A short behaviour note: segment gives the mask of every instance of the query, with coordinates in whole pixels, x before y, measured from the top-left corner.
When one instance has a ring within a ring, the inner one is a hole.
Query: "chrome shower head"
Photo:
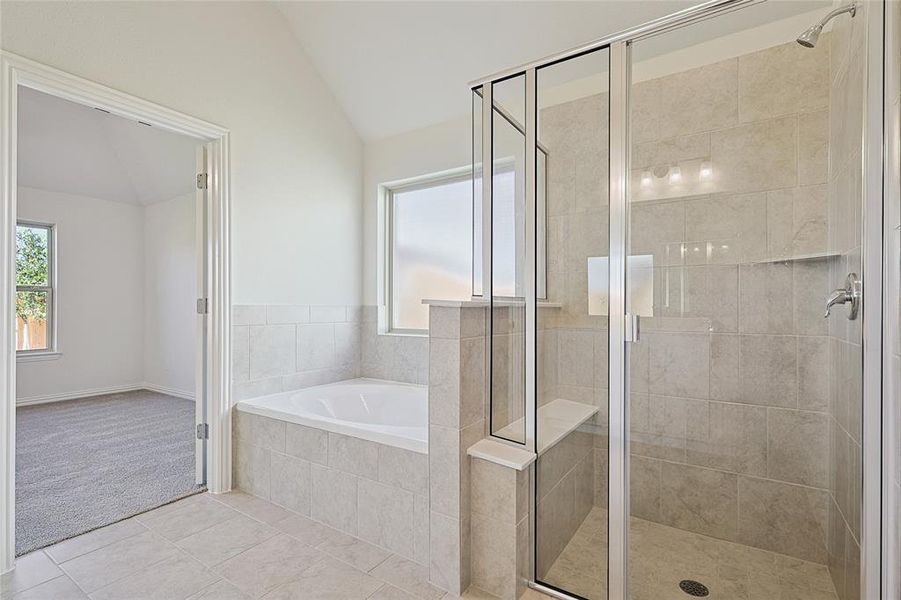
[[[814,48],[822,31],[823,27],[822,25],[815,25],[806,30],[797,38],[797,42],[801,45],[807,48]]]
[[[829,13],[817,23],[806,30],[795,40],[801,45],[808,48],[814,48],[823,29],[828,22],[837,16],[849,12],[852,18],[855,16],[858,4],[853,2],[849,4],[838,8]]]

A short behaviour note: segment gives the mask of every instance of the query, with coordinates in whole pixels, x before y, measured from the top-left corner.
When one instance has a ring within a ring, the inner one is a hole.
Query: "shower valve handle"
[[[850,309],[848,315],[848,320],[853,320],[857,318],[859,307],[861,293],[860,288],[860,282],[856,274],[852,273],[846,276],[845,287],[834,290],[826,302],[824,318],[830,317],[832,307],[837,304],[850,304]]]

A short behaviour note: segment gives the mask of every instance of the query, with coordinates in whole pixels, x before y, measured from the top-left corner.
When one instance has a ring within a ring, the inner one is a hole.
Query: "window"
[[[425,332],[428,328],[428,307],[421,303],[426,298],[470,300],[472,291],[472,186],[469,170],[462,175],[438,177],[425,182],[387,189],[388,269],[388,330],[395,332]]]
[[[18,222],[16,230],[16,325],[17,352],[21,354],[35,352],[52,352],[54,348],[52,317],[54,313],[53,308],[53,229],[52,225]]]
[[[480,255],[481,226],[480,188],[478,179],[473,186],[471,170],[467,169],[463,175],[439,176],[412,184],[386,188],[387,270],[387,331],[397,333],[425,333],[428,329],[428,307],[422,304],[422,299],[467,300],[481,293],[481,256],[473,260],[473,241],[476,253]],[[510,163],[495,166],[494,201],[495,297],[513,297],[521,295],[518,283],[522,277],[516,270],[523,265],[516,261],[517,245],[524,242],[517,233],[522,226],[516,215],[516,173]],[[538,234],[538,298],[546,299],[546,219],[544,213],[546,155],[542,150],[539,154]],[[474,210],[473,191],[477,197]]]

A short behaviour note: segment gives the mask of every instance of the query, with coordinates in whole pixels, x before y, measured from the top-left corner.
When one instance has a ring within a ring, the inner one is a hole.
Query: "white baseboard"
[[[55,402],[109,394],[127,392],[145,389],[144,383],[134,383],[136,384],[98,388],[38,396],[25,397],[16,399],[16,406],[23,406]]]
[[[16,399],[16,406],[25,406],[64,401],[96,396],[142,390],[147,390],[172,396],[193,401],[195,397],[193,393],[157,385],[146,382],[141,382],[128,385],[99,388],[38,396],[34,396]]]
[[[151,391],[193,401],[195,400],[195,395],[193,391],[186,391],[154,384],[148,382],[144,382],[141,388]]]

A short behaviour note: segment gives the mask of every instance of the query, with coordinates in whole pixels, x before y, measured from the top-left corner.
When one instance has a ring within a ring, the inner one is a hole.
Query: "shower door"
[[[493,159],[484,161],[482,205],[483,288],[490,301],[490,435],[535,452],[530,511],[532,584],[561,598],[675,600],[693,597],[858,600],[861,596],[861,547],[872,550],[863,473],[866,444],[864,333],[881,322],[879,279],[881,220],[878,167],[882,137],[872,135],[882,115],[866,101],[881,76],[869,58],[878,47],[881,3],[869,3],[835,17],[828,28],[798,44],[795,38],[830,11],[825,4],[736,1],[710,3],[481,83],[475,88],[482,117],[477,138]],[[866,272],[873,273],[866,298],[861,293]]]
[[[831,7],[789,16],[781,4],[767,2],[636,40],[631,45],[627,309],[641,318],[640,341],[629,348],[630,599],[687,598],[708,593],[713,597],[860,599],[862,464],[862,313],[857,307],[862,276],[862,184],[867,6],[835,19],[812,48],[794,40]],[[826,298],[845,287],[855,298],[826,312]],[[751,39],[747,23],[758,24]]]

